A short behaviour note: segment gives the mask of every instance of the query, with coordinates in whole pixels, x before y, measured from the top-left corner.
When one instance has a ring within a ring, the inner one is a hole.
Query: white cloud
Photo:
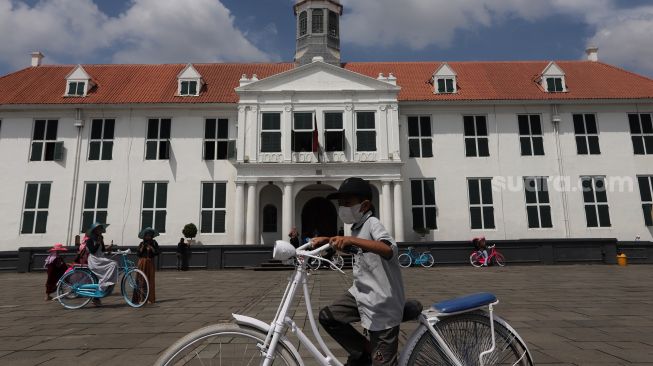
[[[601,60],[627,68],[653,75],[653,24],[653,6],[646,6],[637,8],[620,11],[607,16],[597,23],[597,30],[595,35],[589,40],[589,44],[600,46],[599,56]]]
[[[39,50],[46,54],[46,61],[86,62],[98,53],[108,55],[110,62],[156,63],[227,61],[265,61],[272,58],[253,44],[235,27],[233,17],[228,9],[218,0],[132,0],[129,8],[117,17],[108,17],[90,0],[42,0],[32,7],[14,0],[0,0],[0,62],[15,68],[27,66],[29,62],[29,52]]]
[[[649,6],[627,9],[619,8],[614,0],[408,0],[343,0],[348,13],[343,19],[342,27],[345,41],[356,45],[389,47],[400,45],[406,46],[414,50],[422,50],[432,46],[444,48],[451,47],[456,32],[482,29],[514,18],[525,19],[529,21],[541,21],[550,16],[559,14],[576,17],[580,23],[587,24],[596,34],[587,40],[587,45],[595,45],[600,47],[600,60],[641,72],[653,73],[653,47],[651,47],[651,35],[653,35],[653,7]]]
[[[431,45],[446,47],[450,46],[456,32],[487,27],[513,17],[535,20],[560,12],[577,14],[588,14],[587,6],[591,4],[591,9],[598,9],[608,6],[609,0],[457,0],[348,0],[343,1],[349,12],[343,19],[343,34],[347,35],[346,42],[362,45],[374,44],[383,46],[406,45],[412,49],[419,50]]]

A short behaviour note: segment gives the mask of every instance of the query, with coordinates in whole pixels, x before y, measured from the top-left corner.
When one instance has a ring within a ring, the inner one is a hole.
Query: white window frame
[[[544,77],[544,84],[543,86],[546,92],[551,93],[562,93],[567,91],[566,85],[565,76],[557,75],[551,75],[553,76],[548,76]],[[549,80],[553,80],[555,90],[554,91],[550,91],[548,86]],[[560,79],[561,83],[561,90],[557,90],[557,86],[555,81],[556,79]]]
[[[49,208],[50,202],[52,195],[52,182],[44,181],[29,181],[25,183],[24,196],[23,200],[20,224],[19,229],[19,235],[41,235],[47,233],[47,225],[49,213]],[[33,185],[37,185],[37,193],[35,201],[35,208],[25,208],[26,204],[28,189],[29,185]],[[49,185],[50,191],[46,208],[39,208],[39,203],[41,196],[42,192],[42,188],[45,184]],[[27,212],[34,212],[34,218],[30,232],[23,233],[23,229],[25,214]],[[37,219],[39,212],[46,212],[45,225],[45,231],[37,233],[36,228]]]
[[[143,230],[143,217],[145,211],[152,211],[152,223],[151,227],[158,231],[160,233],[164,233],[167,231],[165,225],[164,226],[163,230],[157,229],[156,213],[161,211],[165,212],[165,224],[168,224],[167,210],[168,204],[168,198],[169,186],[170,186],[168,181],[142,181],[141,208],[140,223],[139,227]],[[154,194],[152,203],[153,207],[144,208],[145,190],[145,184],[154,184]],[[157,207],[157,197],[159,190],[160,184],[166,184],[165,208]]]
[[[553,229],[553,220],[551,206],[551,196],[549,193],[549,182],[548,184],[549,177],[543,176],[523,176],[524,192],[524,199],[526,210],[527,225],[529,229],[547,229],[545,230]],[[536,207],[538,222],[538,227],[531,227],[528,212],[528,207]],[[533,189],[536,199],[534,203],[528,203],[527,192],[529,188],[527,182],[529,179],[535,182]],[[551,222],[551,227],[544,227],[542,221],[542,207],[548,207],[549,211],[549,218]],[[545,190],[547,194],[549,202],[540,202],[540,192],[542,192],[542,185],[546,185]]]
[[[91,224],[98,221],[97,219],[97,215],[99,211],[106,211],[106,219],[102,223],[106,224],[108,221],[108,215],[110,188],[110,181],[89,181],[84,183],[83,198],[81,204],[80,229],[80,233],[85,232],[88,228],[84,226],[84,213],[89,212],[93,212],[93,220],[91,220]],[[101,184],[106,184],[108,188],[107,197],[107,208],[98,208],[98,204],[99,190]],[[96,185],[95,190],[95,198],[93,208],[85,208],[87,189],[87,185]]]
[[[309,11],[305,10],[298,15],[298,37],[303,37],[308,35],[309,34],[308,29],[309,25],[308,16],[308,12]],[[302,34],[302,21],[304,24],[304,31]],[[302,20],[302,16],[304,17]]]
[[[201,80],[199,79],[179,79],[178,90],[178,96],[190,97],[195,96],[199,96],[201,87],[202,87]],[[190,83],[195,83],[195,93],[190,93]],[[183,83],[188,83],[188,91],[187,93],[183,93]]]
[[[173,120],[169,117],[151,117],[147,118],[145,140],[145,151],[144,157],[146,161],[155,161],[162,160],[160,161],[170,160],[170,155],[172,134]],[[170,120],[170,138],[161,138],[161,128],[163,120]],[[148,142],[156,142],[156,158],[152,159],[147,159],[147,146]],[[157,138],[149,138],[149,124],[150,120],[157,120]],[[160,153],[160,146],[163,141],[167,143],[168,154],[168,158],[161,158]]]
[[[232,141],[229,137],[230,128],[229,127],[230,121],[228,118],[214,117],[205,117],[204,120],[204,136],[202,148],[202,155],[204,160],[208,161],[225,160],[229,160],[230,150],[230,142]],[[209,120],[215,120],[215,138],[206,138],[206,127]],[[218,153],[218,147],[221,142],[226,142],[227,146],[227,152],[225,158],[219,158]],[[205,152],[206,143],[212,143],[214,146],[214,157],[207,159]],[[219,131],[220,121],[226,121],[226,127],[227,129],[226,138],[219,138]]]
[[[88,87],[88,81],[84,80],[67,80],[66,85],[66,91],[65,96],[68,97],[84,97],[87,95]],[[73,94],[70,93],[70,84],[74,84],[73,83],[75,84],[75,93]],[[79,88],[79,84],[82,84],[82,90],[83,88],[82,94],[78,94],[77,92]]]
[[[542,118],[540,114],[518,114],[517,117],[518,123],[518,127],[520,146],[520,156],[545,156],[546,154],[544,147],[544,132],[542,126]],[[528,118],[528,135],[521,134],[519,123],[519,117],[524,116]],[[522,150],[521,139],[523,138],[528,138],[530,146],[531,154],[524,154],[524,151]],[[542,154],[536,154],[535,149],[534,138],[540,138],[542,141]],[[533,134],[533,119],[536,115],[539,119],[538,121],[541,134]]]
[[[294,139],[295,135],[298,133],[306,134],[310,134],[312,142],[312,135],[314,130],[315,112],[311,111],[293,111],[292,116],[292,123],[291,138]],[[311,122],[309,128],[297,129],[295,123],[296,121],[295,116],[298,114],[304,114],[312,116],[310,120]],[[311,149],[307,151],[295,151],[292,146],[296,144],[293,140],[291,143],[291,149],[293,153],[308,153],[312,152],[312,143],[311,145]]]
[[[456,76],[440,76],[436,78],[435,79],[435,88],[436,94],[453,94],[457,93],[457,83]],[[440,91],[439,84],[441,80],[445,83],[444,87],[444,91]],[[447,86],[447,80],[451,80],[452,84],[452,88],[450,92]]]
[[[465,158],[487,158],[491,156],[489,142],[490,133],[489,130],[489,124],[487,115],[481,115],[467,114],[463,116],[463,135],[465,150]],[[465,117],[472,117],[474,120],[473,127],[474,125],[474,136],[469,136],[465,135],[464,127],[465,121]],[[467,146],[466,139],[474,139],[475,144],[476,154],[474,155],[467,155]],[[480,155],[479,142],[481,138],[487,139],[487,148],[488,154],[487,156],[483,155],[483,156]],[[485,123],[486,135],[479,135],[477,121],[481,116],[485,119]]]
[[[642,211],[645,216],[644,219],[646,224],[648,214],[648,219],[653,223],[653,175],[638,175],[637,178],[640,191],[640,199],[642,199]],[[648,193],[651,200],[647,201],[643,200],[641,191],[643,187],[639,181],[642,178],[648,181]],[[647,211],[644,205],[648,205],[649,209]]]
[[[633,142],[633,151],[635,155],[653,155],[653,150],[647,150],[646,145],[646,138],[648,137],[653,139],[653,133],[645,133],[643,128],[642,115],[647,115],[653,120],[653,113],[628,113],[628,115],[635,115],[637,116],[640,132],[641,133],[633,133],[631,128],[631,139],[637,138],[641,139],[643,148],[644,150],[644,154],[639,154],[635,151],[635,147]],[[630,119],[629,124],[630,126]]]
[[[311,12],[311,24],[310,22],[311,28],[311,34],[324,34],[326,33],[325,26],[327,22],[325,20],[325,11],[323,11],[327,9],[320,8],[316,8],[318,9],[312,9]],[[321,18],[321,25],[322,27],[321,31],[315,31],[315,24],[314,26],[313,21],[315,18],[314,12],[316,11],[320,11],[322,13]]]
[[[582,154],[578,152],[578,146],[576,144],[577,150],[577,155],[585,156],[586,155],[601,155],[600,134],[599,124],[598,117],[595,113],[573,113],[572,116],[572,122],[574,130],[574,141],[578,144],[576,138],[581,137],[585,142],[587,149],[587,154]],[[577,133],[575,126],[575,123],[573,119],[575,115],[581,115],[583,119],[583,123],[584,133]],[[596,133],[588,133],[587,124],[587,115],[593,115],[595,123]],[[595,154],[591,152],[589,137],[596,137],[599,151]]]
[[[33,120],[30,146],[30,150],[28,158],[28,162],[49,161],[56,161],[56,144],[60,142],[57,140],[58,134],[59,119],[38,118]],[[34,133],[36,129],[36,123],[39,121],[44,121],[45,123],[43,138],[38,140],[34,139]],[[55,139],[53,140],[47,139],[47,135],[48,127],[51,122],[56,122],[57,126]],[[35,143],[39,143],[42,144],[42,148],[41,153],[39,159],[35,160],[31,160],[33,148]],[[55,145],[53,155],[53,160],[45,160],[46,150],[46,146],[51,143]]]
[[[482,230],[486,231],[491,230],[496,230],[497,226],[496,221],[496,212],[494,208],[494,195],[492,189],[492,182],[493,178],[489,177],[471,177],[467,179],[467,184],[468,208],[470,229],[473,231],[476,230]],[[488,204],[483,202],[482,180],[490,180],[490,192],[492,196],[492,203]],[[470,194],[470,181],[476,181],[478,185],[479,195],[479,204],[472,204]],[[481,216],[481,220],[482,228],[473,228],[471,209],[473,208],[480,208]],[[492,212],[494,227],[486,227],[485,222],[484,208],[488,207],[492,207]]]
[[[431,115],[408,115],[406,120],[407,128],[407,132],[409,148],[408,154],[409,158],[430,158],[434,157],[433,136],[433,126],[432,119]],[[418,136],[410,136],[410,118],[417,118],[418,126]],[[410,156],[410,142],[413,140],[417,140],[419,144],[419,156]],[[422,129],[422,124],[421,122],[422,118],[428,118],[431,134],[427,135],[423,134]],[[423,145],[423,140],[430,140],[426,141],[431,145],[431,156],[424,156]]]
[[[438,211],[436,189],[436,178],[421,178],[419,179],[411,179],[411,217],[413,224],[413,229],[418,229],[415,224],[413,209],[420,209],[422,216],[422,221],[424,224],[424,228],[433,231],[437,231],[439,227],[437,221],[438,215]],[[413,190],[412,182],[420,182],[421,195],[421,199],[422,205],[417,205],[413,204],[412,199]],[[425,199],[425,182],[432,182],[434,191],[433,191],[435,203],[431,204],[426,204]],[[435,227],[427,227],[426,212],[426,208],[433,208],[435,211],[434,219],[435,217]]]
[[[612,219],[610,216],[610,211],[608,194],[607,189],[605,186],[605,176],[589,175],[586,176],[580,176],[581,188],[581,193],[583,201],[583,208],[585,213],[586,219],[586,224],[587,228],[592,229],[612,228]],[[593,198],[593,202],[586,202],[582,184],[583,180],[587,179],[591,179],[591,187]],[[597,198],[597,194],[596,183],[599,178],[603,183],[605,191],[606,201],[604,202],[598,202]],[[597,226],[589,226],[589,224],[586,209],[587,206],[593,206],[596,216]],[[608,214],[609,225],[602,225],[601,222],[599,212],[599,206],[606,206]]]
[[[87,155],[87,161],[108,161],[113,160],[113,148],[115,145],[115,138],[116,118],[91,118],[91,125],[89,129],[89,139]],[[111,139],[105,138],[106,124],[107,120],[112,120],[114,125],[113,137]],[[100,143],[99,155],[99,159],[90,159],[91,147],[93,143]],[[101,131],[99,139],[93,139],[93,125],[96,120],[101,121]],[[103,153],[105,146],[106,142],[111,142],[111,159],[103,159]]]
[[[377,122],[377,116],[375,111],[364,110],[354,111],[355,117],[355,122],[354,120],[355,129],[354,133],[355,137],[355,151],[365,153],[373,152],[377,152],[379,147],[377,139],[378,135],[376,130]],[[373,133],[374,137],[374,150],[359,150],[358,141],[358,132],[369,132]],[[358,123],[358,119],[359,113],[371,113],[374,117],[373,122],[374,120],[374,127],[370,128],[359,128]]]
[[[326,111],[323,113],[324,125],[324,146],[325,152],[329,153],[346,152],[346,143],[345,120],[345,116],[343,111]],[[327,143],[327,132],[342,132],[343,137],[342,142],[343,145],[341,150],[330,151],[326,151]],[[327,114],[340,114],[341,118],[342,127],[339,129],[327,128],[326,118]]]
[[[223,181],[205,181],[201,182],[200,191],[200,205],[199,220],[200,226],[199,230],[201,234],[226,234],[227,230],[227,208],[226,210],[227,202],[227,182]],[[204,192],[204,184],[210,184],[212,189],[212,202],[211,200],[212,207],[203,208]],[[225,207],[215,207],[217,186],[221,184],[224,188],[224,199]],[[224,231],[216,231],[215,224],[215,215],[219,212],[224,213],[225,223]],[[204,211],[211,212],[211,231],[207,232],[203,231],[203,217],[202,215]]]
[[[259,153],[264,154],[277,154],[283,152],[284,148],[283,143],[283,135],[282,131],[283,119],[283,113],[275,111],[260,112],[260,129],[261,133],[259,135]],[[263,134],[267,133],[278,133],[279,143],[279,151],[263,151]],[[264,129],[263,123],[265,114],[274,114],[279,116],[279,125],[278,129]]]

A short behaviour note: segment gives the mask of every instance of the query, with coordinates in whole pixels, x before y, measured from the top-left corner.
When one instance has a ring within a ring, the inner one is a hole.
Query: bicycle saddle
[[[423,305],[419,301],[415,300],[407,300],[404,306],[402,322],[413,321],[411,320],[416,320],[421,313],[423,309]]]

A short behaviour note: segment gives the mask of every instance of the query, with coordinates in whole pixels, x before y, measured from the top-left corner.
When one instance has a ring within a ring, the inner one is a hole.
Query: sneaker
[[[92,300],[93,306],[94,304],[97,308],[98,307],[102,306],[102,303],[100,299],[98,298],[93,298]]]

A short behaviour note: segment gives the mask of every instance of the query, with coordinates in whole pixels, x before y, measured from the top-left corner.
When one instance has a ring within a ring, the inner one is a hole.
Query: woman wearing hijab
[[[47,269],[46,292],[45,301],[52,300],[50,294],[56,291],[58,281],[68,268],[63,258],[58,254],[61,252],[66,252],[67,250],[61,243],[57,243],[49,251],[50,255],[46,258],[44,267]]]
[[[142,230],[139,234],[139,238],[143,240],[139,245],[137,252],[138,258],[138,269],[145,273],[149,283],[149,288],[148,303],[152,304],[156,301],[155,288],[155,271],[154,258],[160,254],[158,243],[153,239],[160,234],[152,228],[149,227]]]
[[[109,292],[117,281],[117,263],[113,260],[105,256],[105,252],[111,251],[111,245],[105,246],[103,239],[103,235],[106,231],[108,224],[104,224],[96,222],[87,231],[88,238],[86,241],[86,248],[88,251],[88,268],[98,277],[99,283],[99,289],[105,292]],[[93,298],[93,304],[100,307],[101,303],[99,298]]]

